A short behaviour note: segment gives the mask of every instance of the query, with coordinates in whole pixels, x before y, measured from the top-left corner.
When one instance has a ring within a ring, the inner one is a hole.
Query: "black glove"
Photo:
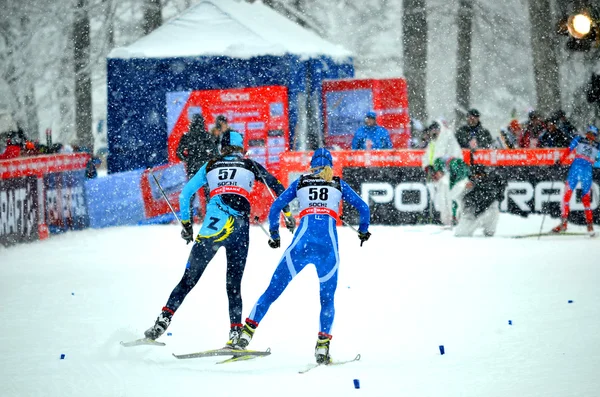
[[[280,246],[280,237],[278,231],[276,231],[272,230],[271,232],[270,230],[270,238],[268,241],[269,246],[274,249],[279,248]]]
[[[286,228],[292,233],[294,233],[296,225],[296,221],[294,217],[291,212],[288,212],[284,213],[284,220]]]
[[[362,247],[362,244],[370,238],[371,234],[371,233],[367,231],[365,232],[358,231],[358,236],[361,242],[360,246]]]
[[[193,241],[193,227],[191,222],[189,221],[182,221],[181,223],[183,228],[181,232],[181,237],[186,241],[186,245]]]

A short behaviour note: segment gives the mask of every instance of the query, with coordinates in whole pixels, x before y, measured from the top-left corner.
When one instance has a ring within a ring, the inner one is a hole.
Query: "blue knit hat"
[[[376,113],[373,111],[369,111],[365,114],[365,118],[369,118],[376,119]]]
[[[327,166],[333,167],[333,161],[331,153],[327,149],[323,148],[318,148],[314,153],[311,160],[310,167],[313,168],[317,168]]]
[[[221,138],[221,150],[226,147],[230,146],[239,147],[243,149],[244,143],[243,136],[238,132],[229,130],[222,133]]]

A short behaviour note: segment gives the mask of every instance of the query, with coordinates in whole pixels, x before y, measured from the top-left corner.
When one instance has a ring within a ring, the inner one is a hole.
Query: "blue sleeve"
[[[200,169],[194,176],[194,177],[187,182],[179,196],[180,216],[182,221],[190,221],[189,201],[193,194],[197,192],[201,187],[207,183],[206,172],[207,163],[205,163]]]
[[[393,145],[391,141],[390,135],[386,128],[380,127],[381,138],[382,146],[383,149],[392,149]]]
[[[271,206],[268,217],[269,221],[269,231],[276,231],[279,229],[279,225],[280,213],[284,207],[286,207],[296,196],[297,187],[299,179],[297,179],[280,195],[276,199]]]
[[[364,150],[365,148],[365,141],[363,129],[361,126],[359,129],[357,129],[354,135],[352,142],[352,149],[355,150]]]
[[[573,151],[578,144],[581,138],[581,136],[576,136],[571,142],[569,147],[569,151]]]
[[[359,231],[363,233],[368,231],[368,229],[370,222],[370,211],[369,206],[365,202],[345,181],[341,180],[342,199],[354,207],[359,211],[360,222],[359,227]]]
[[[593,167],[598,168],[600,168],[600,145],[598,145],[597,149],[599,150],[596,160],[596,161],[593,165]]]

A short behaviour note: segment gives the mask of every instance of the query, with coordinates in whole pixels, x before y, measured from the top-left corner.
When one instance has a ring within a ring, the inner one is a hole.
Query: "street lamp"
[[[591,31],[593,26],[595,25],[590,16],[586,13],[582,13],[574,15],[568,17],[567,27],[568,31],[571,36],[577,39],[584,39]]]
[[[586,9],[570,15],[559,23],[558,33],[568,35],[569,37],[566,44],[568,50],[573,51],[589,51],[594,47],[600,47],[600,19],[595,9]]]

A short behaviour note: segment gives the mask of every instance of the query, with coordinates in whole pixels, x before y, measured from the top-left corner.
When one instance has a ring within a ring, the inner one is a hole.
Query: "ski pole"
[[[259,221],[259,217],[257,216],[254,217],[255,222],[257,222],[260,227],[265,234],[269,237],[269,241],[273,241],[270,235],[264,227],[262,223]]]
[[[541,224],[538,235],[538,240],[540,239],[542,232],[543,226],[545,221],[546,213],[547,215],[547,210],[544,212]],[[553,190],[554,182],[554,178],[551,183],[550,191],[552,192],[554,189]],[[550,200],[550,193],[546,202],[546,208]],[[543,211],[543,206],[542,209]]]
[[[153,173],[151,168],[147,168],[150,174],[153,178],[163,196],[166,201],[168,206],[179,223],[183,226],[183,224],[173,208],[169,200],[156,177]]]

